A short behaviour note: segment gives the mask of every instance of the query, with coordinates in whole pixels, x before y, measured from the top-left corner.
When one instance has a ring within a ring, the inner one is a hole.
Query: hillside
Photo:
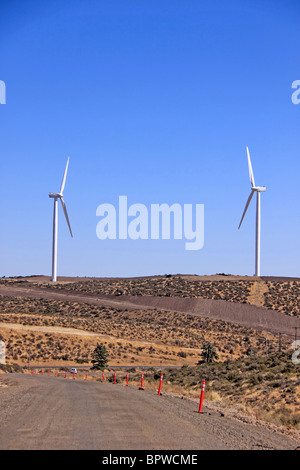
[[[210,342],[217,349],[219,369],[210,381],[219,400],[221,394],[232,402],[239,401],[243,389],[247,407],[257,408],[257,401],[263,397],[276,403],[276,409],[285,408],[284,420],[298,427],[299,420],[296,409],[299,404],[299,370],[291,361],[292,345],[297,330],[293,326],[287,327],[288,321],[293,325],[299,325],[300,281],[293,279],[265,279],[230,277],[221,275],[208,277],[167,275],[163,276],[125,279],[61,279],[55,284],[50,283],[48,278],[40,277],[1,279],[0,284],[0,338],[6,343],[6,358],[8,363],[16,363],[22,366],[67,366],[76,365],[89,366],[92,352],[99,342],[107,347],[110,367],[125,367],[136,368],[142,366],[166,368],[173,367],[187,367],[188,375],[195,378],[191,381],[170,375],[169,383],[199,390],[201,377],[193,371],[199,362],[204,344]],[[257,384],[254,377],[248,378],[241,388],[234,385],[241,384],[243,367],[247,370],[247,361],[254,365],[259,361],[267,362],[272,356],[285,363],[286,381],[280,380],[280,370],[277,360],[276,380],[266,379],[272,375],[257,373]],[[221,378],[225,363],[227,368],[233,368],[232,374],[227,374],[225,384]],[[217,307],[218,317],[212,317]],[[285,392],[287,385],[290,392]]]
[[[132,278],[59,278],[56,284],[51,283],[47,277],[16,278],[0,281],[4,283],[21,283],[26,282],[35,285],[63,290],[90,293],[100,295],[129,295],[133,296],[141,295],[194,298],[201,298],[251,304],[282,312],[288,315],[300,317],[300,278],[293,278],[255,277],[223,275],[210,276],[182,275],[172,275]]]
[[[100,336],[108,346],[114,363],[134,363],[156,365],[167,362],[171,365],[194,364],[204,341],[212,342],[218,350],[221,360],[266,351],[266,343],[269,351],[289,348],[294,338],[295,328],[290,327],[287,335],[284,329],[288,320],[286,316],[294,318],[293,326],[300,316],[300,280],[270,280],[219,275],[203,277],[193,276],[164,276],[121,279],[63,279],[54,284],[44,277],[1,279],[0,288],[6,287],[6,294],[17,286],[26,288],[14,296],[0,295],[0,323],[20,324],[32,329],[12,331],[8,340],[7,328],[1,327],[0,334],[12,344],[15,336],[14,347],[8,348],[7,358],[25,361],[31,360],[80,361],[88,362],[91,350]],[[56,342],[43,339],[42,334],[54,334],[57,327],[79,329],[97,336],[84,336],[82,332],[75,348],[73,335],[60,335]],[[197,311],[193,312],[193,299],[205,299],[222,301],[211,304],[218,307],[219,318],[211,318],[212,306],[203,301]],[[246,305],[255,305],[264,313],[274,310],[265,320],[265,329],[256,325],[263,325],[261,319],[255,322],[256,310]],[[176,311],[174,302],[176,298],[188,301],[186,311]],[[53,330],[36,333],[33,328],[38,326]],[[277,318],[283,318],[275,333],[274,325]],[[23,338],[23,349],[17,346],[20,333]],[[91,295],[96,304],[91,305],[85,295]],[[148,301],[160,297],[159,309],[154,306],[158,303]],[[227,312],[231,313],[238,307],[232,322]],[[41,292],[30,297],[37,285]],[[84,296],[75,300],[71,296],[79,293]],[[151,308],[144,307],[145,295]],[[67,297],[58,298],[61,293],[68,293]],[[30,344],[30,355],[26,341]],[[101,295],[107,301],[103,304]],[[167,308],[161,308],[161,301]],[[244,316],[249,322],[242,321]]]

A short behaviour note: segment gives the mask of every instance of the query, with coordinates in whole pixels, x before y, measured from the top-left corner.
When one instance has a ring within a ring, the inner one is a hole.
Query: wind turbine
[[[57,278],[57,245],[58,223],[58,200],[62,201],[61,202],[65,217],[70,231],[71,237],[73,237],[68,216],[66,206],[63,197],[63,193],[66,181],[67,172],[69,163],[69,157],[68,157],[61,185],[60,192],[58,193],[49,193],[49,198],[53,198],[54,202],[53,217],[53,237],[52,260],[52,281],[55,282]]]
[[[248,163],[249,175],[251,186],[251,192],[248,198],[241,220],[238,228],[240,228],[245,215],[252,198],[255,192],[257,196],[256,211],[256,241],[255,262],[255,276],[260,276],[260,242],[261,220],[260,194],[260,193],[266,191],[266,187],[260,187],[255,185],[255,182],[251,162],[249,150],[247,146],[247,153]]]

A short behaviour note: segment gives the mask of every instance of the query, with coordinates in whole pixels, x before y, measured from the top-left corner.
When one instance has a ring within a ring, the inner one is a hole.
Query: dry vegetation
[[[192,280],[179,276],[168,276],[151,278],[117,279],[92,280],[52,285],[45,285],[48,287],[86,292],[101,295],[151,295],[162,296],[193,297],[199,297],[218,300],[226,300],[240,302],[246,302],[250,291],[252,282],[243,280],[237,281],[205,281]]]
[[[209,341],[217,348],[220,360],[256,354],[265,354],[267,337],[269,350],[279,350],[279,338],[281,348],[286,349],[290,347],[290,339],[260,332],[221,321],[205,319],[182,314],[151,309],[134,310],[92,306],[84,303],[68,302],[39,299],[0,297],[0,332],[7,346],[7,359],[27,363],[29,357],[30,363],[60,361],[90,363],[91,353],[99,340],[108,346],[111,363],[118,364],[156,365],[163,364],[172,365],[197,364],[203,343]],[[57,328],[73,328],[96,334],[89,336],[58,334]],[[19,324],[29,329],[21,330],[5,328],[11,324]],[[49,330],[36,331],[36,327],[45,327]]]
[[[223,275],[213,276],[214,279],[204,279],[196,276],[164,275],[166,276],[117,279],[100,279],[76,280],[54,284],[45,282],[41,284],[37,283],[41,287],[85,292],[100,295],[136,295],[140,296],[145,295],[180,297],[186,297],[191,298],[195,297],[244,303],[250,303],[279,311],[288,315],[300,317],[300,280],[288,280],[284,278],[277,280],[268,280],[268,278],[248,279]],[[23,283],[28,281],[22,278],[18,280],[14,279],[1,280],[2,283]],[[35,285],[34,281],[30,283]]]
[[[165,372],[165,378],[173,387],[177,386],[197,396],[200,392],[201,379],[206,378],[206,398],[229,405],[233,403],[241,410],[250,411],[258,419],[300,430],[299,383],[299,372],[296,365],[292,363],[290,353],[281,353],[257,357],[242,357],[233,361],[226,361],[222,363],[204,364],[194,367],[182,367],[179,371],[170,369]]]
[[[277,310],[284,313],[295,316],[300,317],[300,281],[274,282],[267,281],[266,284],[268,289],[264,294],[264,306],[268,308]]]
[[[0,338],[6,342],[6,363],[16,363],[23,366],[49,366],[90,365],[91,354],[99,341],[107,347],[110,366],[116,367],[125,365],[129,367],[150,366],[168,367],[179,366],[179,370],[173,369],[165,370],[165,387],[198,393],[202,379],[206,377],[207,397],[238,404],[254,411],[258,417],[299,429],[299,366],[292,363],[291,359],[293,338],[275,335],[225,322],[162,310],[141,308],[129,309],[99,306],[76,302],[16,297],[0,296]],[[200,280],[194,277],[174,276],[169,275],[155,278],[76,280],[54,284],[38,283],[31,279],[30,284],[46,288],[85,292],[96,295],[147,295],[196,297],[256,304],[293,316],[300,317],[300,281],[291,281],[232,279]],[[206,341],[212,343],[219,354],[219,360],[214,364],[197,365],[201,357],[201,349]],[[30,283],[26,279],[5,279],[0,282],[5,284]],[[151,372],[149,378],[158,378]]]

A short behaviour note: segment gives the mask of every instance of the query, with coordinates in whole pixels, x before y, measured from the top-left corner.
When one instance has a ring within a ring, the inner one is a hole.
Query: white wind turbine
[[[61,202],[62,206],[65,216],[70,232],[71,236],[73,237],[65,203],[63,199],[63,193],[65,185],[68,167],[69,162],[69,158],[68,158],[65,169],[61,185],[60,192],[58,193],[49,193],[49,197],[54,199],[53,222],[53,237],[52,260],[52,281],[55,282],[57,278],[57,244],[58,222],[58,198]]]
[[[238,228],[240,228],[245,215],[251,200],[255,192],[257,196],[256,213],[256,241],[255,262],[255,276],[260,276],[260,240],[261,220],[260,197],[260,193],[266,191],[266,188],[264,187],[255,186],[255,182],[252,168],[250,156],[248,146],[247,149],[247,156],[248,160],[249,176],[251,184],[251,192],[246,204],[240,223]]]

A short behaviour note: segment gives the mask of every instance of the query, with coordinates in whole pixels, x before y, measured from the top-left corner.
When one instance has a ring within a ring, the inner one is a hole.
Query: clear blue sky
[[[0,79],[6,83],[6,105],[0,105],[0,199],[1,203],[0,276],[51,274],[52,226],[52,203],[47,194],[59,190],[66,159],[70,156],[65,198],[74,235],[72,240],[59,206],[58,275],[83,276],[132,276],[172,273],[214,274],[219,272],[246,275],[254,274],[255,204],[254,199],[239,231],[238,226],[250,189],[246,152],[249,146],[256,183],[268,187],[262,198],[261,275],[300,276],[300,203],[299,191],[300,161],[300,106],[291,103],[292,81],[300,79],[300,5],[298,0],[159,0],[98,0],[28,1],[0,0]],[[203,250],[186,252],[183,240],[99,240],[96,236],[96,207],[102,203],[117,204],[119,195],[127,195],[129,203],[205,204],[205,238]]]

